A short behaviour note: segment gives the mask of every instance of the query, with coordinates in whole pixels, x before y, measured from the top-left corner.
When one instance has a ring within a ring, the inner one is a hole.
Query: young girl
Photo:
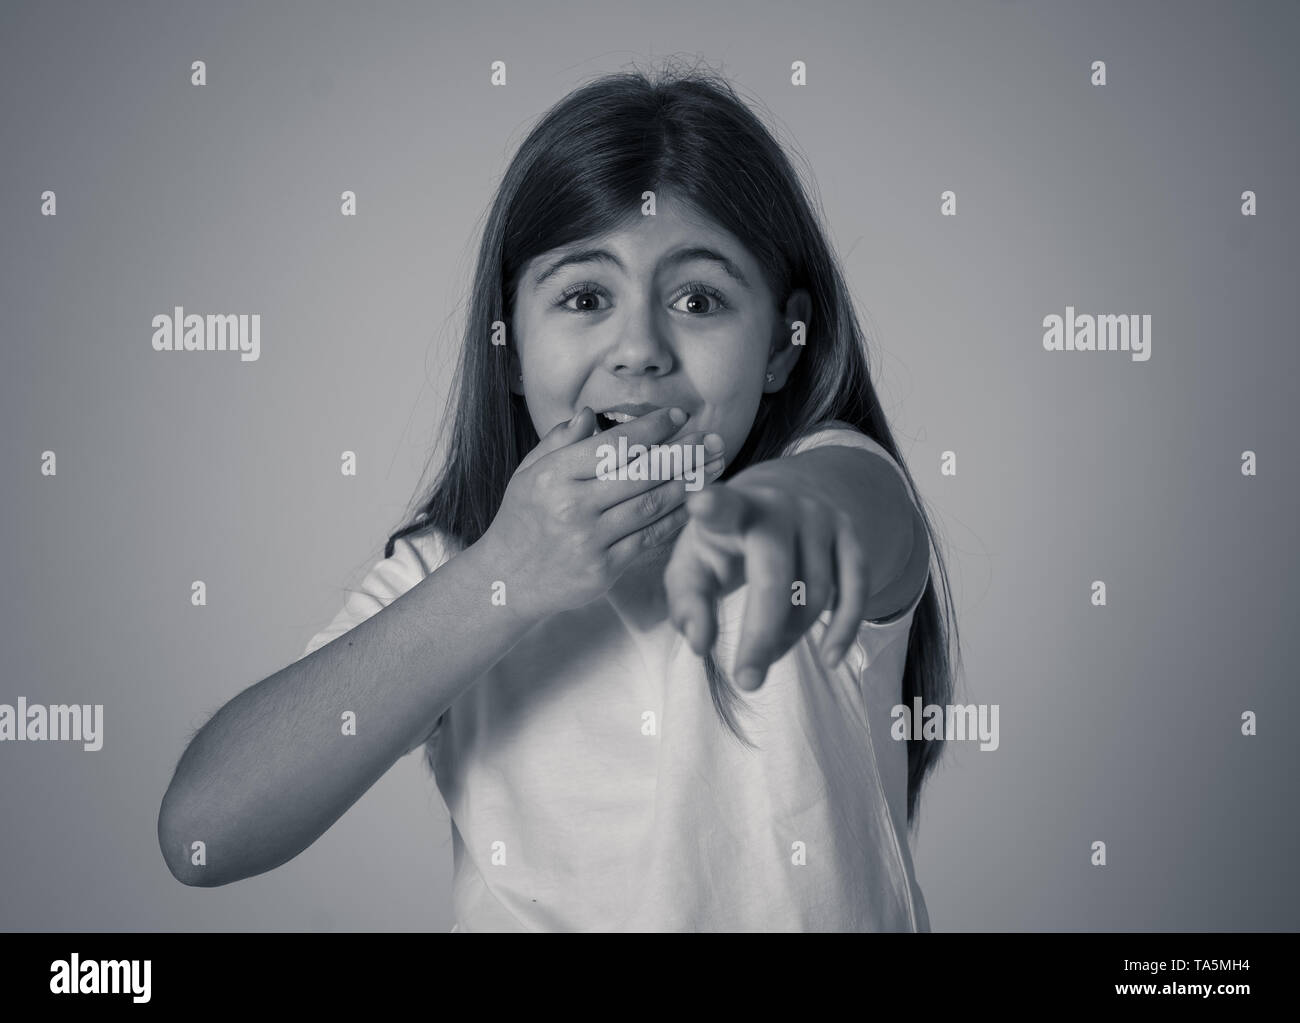
[[[698,72],[680,75],[614,74],[579,89],[551,110],[523,144],[503,178],[482,238],[446,463],[415,517],[389,537],[382,558],[299,660],[237,696],[200,731],[181,760],[160,812],[159,839],[173,873],[186,884],[219,885],[274,868],[313,842],[402,755],[422,745],[452,819],[456,930],[928,930],[929,920],[906,840],[940,741],[890,738],[893,706],[950,701],[947,637],[930,571],[931,529],[877,401],[849,294],[797,177],[777,143],[725,82]],[[707,460],[704,477],[635,472],[636,444]],[[610,450],[621,451],[618,474],[600,470]],[[207,863],[194,865],[188,851],[203,839]]]

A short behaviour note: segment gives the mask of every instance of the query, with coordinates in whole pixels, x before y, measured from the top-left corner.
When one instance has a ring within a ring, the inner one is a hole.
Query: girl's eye
[[[719,309],[683,309],[679,311],[694,313],[700,315],[710,315],[721,309],[729,308],[720,291],[702,282],[692,282],[684,287],[673,304],[684,299],[697,299],[703,296],[713,300]]]
[[[564,290],[556,304],[557,306],[566,307],[575,312],[584,313],[591,313],[601,311],[599,307],[594,307],[587,305],[576,309],[568,305],[569,301],[574,298],[581,298],[585,301],[589,301],[592,296],[608,296],[604,289],[593,283],[582,283],[573,285]]]
[[[716,288],[702,282],[693,282],[684,286],[674,300],[674,306],[684,299],[695,299],[695,307],[678,310],[696,315],[710,315],[729,306],[723,296]],[[584,282],[566,288],[555,304],[578,313],[596,313],[604,310],[596,300],[602,297],[608,299],[608,292],[599,285],[589,282]],[[699,308],[701,296],[711,299],[715,305],[714,309]],[[579,304],[575,307],[569,303],[578,298]]]

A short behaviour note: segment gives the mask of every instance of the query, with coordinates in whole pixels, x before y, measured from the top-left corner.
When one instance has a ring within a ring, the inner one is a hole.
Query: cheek
[[[720,433],[726,442],[728,454],[733,455],[740,450],[753,423],[761,395],[761,389],[754,381],[736,372],[733,365],[733,370],[710,381],[704,396],[707,407],[706,421],[699,427]]]
[[[727,450],[734,456],[743,445],[753,424],[763,393],[763,376],[767,353],[766,336],[771,326],[756,322],[747,326],[731,351],[731,357],[716,385],[718,396],[718,410],[722,418],[723,434],[727,442]]]
[[[536,386],[538,401],[567,401],[575,395],[580,385],[584,368],[581,358],[581,353],[563,338],[549,337],[544,333],[532,336],[522,358],[522,363],[525,379]]]
[[[579,406],[578,402],[588,370],[585,363],[563,344],[549,344],[546,337],[533,335],[521,361],[524,378],[524,395],[534,427],[539,437],[544,436],[559,423],[568,420]]]

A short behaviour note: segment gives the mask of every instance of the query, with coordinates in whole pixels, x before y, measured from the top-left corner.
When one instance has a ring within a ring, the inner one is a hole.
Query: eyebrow
[[[705,261],[714,263],[744,288],[752,290],[751,284],[735,263],[717,251],[703,246],[694,246],[676,250],[664,258],[662,265],[673,266],[692,261]],[[533,287],[539,287],[565,266],[595,263],[609,263],[626,273],[626,269],[617,256],[605,249],[594,248],[577,251],[562,257],[554,262],[535,277]]]

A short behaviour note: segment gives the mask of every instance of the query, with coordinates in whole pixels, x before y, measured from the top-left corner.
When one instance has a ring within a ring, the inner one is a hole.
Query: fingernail
[[[685,423],[688,417],[686,413],[679,408],[674,407],[669,411],[670,418],[675,425],[679,426]]]
[[[745,691],[753,691],[757,689],[761,683],[762,676],[758,669],[746,667],[740,670],[736,676],[736,682],[739,688]]]
[[[720,454],[724,449],[725,443],[722,437],[715,433],[710,433],[705,436],[703,441],[705,450],[708,454]]]
[[[838,667],[845,656],[846,648],[835,647],[824,652],[823,657],[823,663],[829,669],[834,669]]]
[[[710,475],[721,472],[725,464],[725,460],[721,458],[717,458],[707,463],[704,467],[706,473]]]

